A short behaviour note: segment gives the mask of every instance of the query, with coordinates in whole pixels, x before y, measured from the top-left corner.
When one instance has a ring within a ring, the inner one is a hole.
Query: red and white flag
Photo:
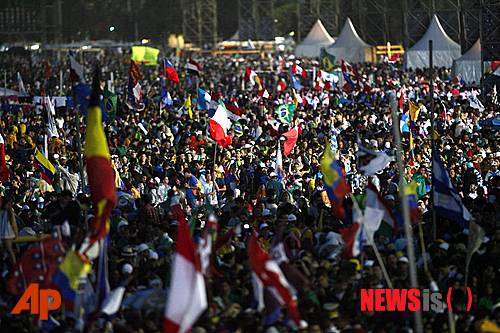
[[[254,232],[249,242],[248,252],[250,260],[250,264],[252,271],[252,276],[254,288],[254,294],[255,298],[259,303],[259,309],[263,308],[263,298],[264,287],[269,290],[280,304],[286,305],[289,316],[297,327],[300,327],[301,320],[297,305],[293,287],[289,283],[279,266],[278,262],[271,257],[262,249],[258,243],[257,238]]]
[[[184,333],[190,330],[192,326],[207,307],[207,302],[204,278],[201,269],[201,265],[199,256],[189,230],[185,215],[180,205],[174,205],[172,209],[179,222],[176,251],[172,268],[172,274],[170,287],[166,303],[163,333]]]
[[[263,98],[265,99],[269,99],[271,96],[267,90],[267,89],[264,88],[264,89],[258,92],[258,95]]]
[[[228,135],[228,130],[232,124],[230,118],[229,120],[228,112],[223,104],[219,103],[219,104],[213,117],[209,121],[210,129],[210,133],[215,141],[223,147],[225,147],[230,144],[232,140],[230,135]]]
[[[6,164],[6,159],[3,136],[0,133],[0,183],[6,181],[9,177],[9,171]]]
[[[277,85],[277,90],[278,92],[285,91],[287,87],[286,82],[284,80],[280,80]]]
[[[285,133],[283,133],[283,135],[286,139],[286,140],[284,144],[284,155],[287,156],[292,152],[297,142],[298,136],[298,129],[299,128],[295,127]]]
[[[293,75],[299,75],[303,77],[305,80],[307,77],[307,71],[303,69],[303,68],[298,65],[294,63],[292,66],[292,70],[291,70]]]
[[[70,81],[73,82],[78,82],[84,78],[84,66],[79,63],[75,60],[75,55],[72,53],[69,54],[70,75]]]
[[[258,89],[259,91],[263,90],[264,87],[263,86],[262,81],[255,71],[252,70],[248,67],[246,67],[245,70],[245,76],[246,80],[250,81],[250,82],[254,87],[257,83]]]

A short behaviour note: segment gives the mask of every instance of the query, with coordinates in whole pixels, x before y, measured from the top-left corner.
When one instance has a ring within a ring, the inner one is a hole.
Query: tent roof
[[[434,14],[430,24],[427,30],[418,42],[409,49],[409,51],[428,50],[428,46],[429,40],[433,40],[433,50],[440,51],[449,50],[455,48],[460,50],[460,45],[454,41],[447,35],[442,26],[437,16]]]
[[[366,48],[371,46],[363,41],[359,36],[350,18],[347,19],[341,32],[334,44],[332,46],[333,48],[337,47],[340,48],[361,47]]]
[[[227,40],[230,41],[239,41],[240,38],[239,37],[240,33],[239,35],[239,30],[238,30]]]
[[[313,45],[320,44],[329,45],[334,42],[334,40],[330,35],[323,25],[321,21],[321,20],[318,19],[315,23],[306,37],[299,45]]]
[[[456,61],[480,61],[481,59],[481,46],[480,39],[478,39],[469,50],[460,57],[461,58],[456,59]]]

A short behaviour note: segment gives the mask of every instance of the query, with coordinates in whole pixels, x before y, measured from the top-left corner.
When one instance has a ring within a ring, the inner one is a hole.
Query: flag
[[[131,60],[129,71],[128,99],[130,104],[128,105],[133,109],[137,110],[141,110],[144,108],[144,104],[142,104],[142,89],[140,81],[144,78],[143,77],[137,64],[137,63]]]
[[[84,79],[84,66],[79,63],[76,61],[74,52],[70,52],[69,55],[70,75],[70,81],[73,82],[78,82]]]
[[[23,293],[30,283],[39,283],[41,288],[50,288],[52,285],[52,277],[58,269],[59,264],[65,255],[65,250],[61,235],[56,231],[49,237],[40,241],[36,242],[26,250],[11,269],[10,274],[5,284],[7,291],[14,295],[19,295]]]
[[[395,228],[396,224],[394,216],[391,210],[387,205],[375,186],[369,180],[366,190],[366,197],[364,217],[365,225],[370,237],[373,237],[373,235],[379,228],[382,220],[393,229]]]
[[[411,101],[409,101],[409,113],[411,121],[416,122],[420,112],[421,108],[421,106],[420,105],[416,105]]]
[[[352,216],[353,221],[352,225],[348,227],[339,229],[339,233],[341,234],[344,244],[343,256],[347,258],[357,257],[361,252],[361,250],[365,241],[365,237],[363,229],[363,223],[365,223],[364,217],[358,205],[354,202]]]
[[[284,144],[284,153],[285,157],[289,155],[293,150],[297,142],[298,136],[298,129],[297,127],[294,127],[282,135],[285,136],[286,140]]]
[[[102,307],[103,303],[108,296],[110,292],[110,288],[108,274],[108,251],[109,237],[107,236],[99,241],[99,252],[97,274],[97,280],[96,291],[98,307]]]
[[[334,209],[335,214],[339,216],[344,216],[344,210],[342,206],[345,195],[351,191],[345,179],[343,170],[334,156],[329,143],[328,142],[326,148],[320,162],[321,172],[323,175],[323,180],[326,191]]]
[[[164,77],[161,81],[160,96],[160,109],[162,109],[166,107],[170,107],[173,105],[173,101],[171,96],[169,92],[168,92],[166,88],[165,80]]]
[[[55,116],[55,109],[50,98],[51,97],[42,97],[43,104],[47,115],[47,131],[49,135],[50,138],[59,137],[58,131],[53,117]]]
[[[251,85],[254,86],[257,84],[259,92],[260,91],[262,91],[264,87],[260,78],[255,71],[252,70],[248,67],[246,67],[245,70],[245,79],[249,81],[250,81]]]
[[[197,91],[197,106],[199,110],[208,110],[208,104],[210,103],[211,99],[211,95],[209,94],[204,90],[200,88],[198,88]]]
[[[296,77],[292,74],[290,74],[290,78],[293,88],[300,91],[302,89],[302,85],[299,78]]]
[[[52,278],[52,282],[60,292],[63,303],[67,311],[74,311],[75,302],[77,295],[78,286],[81,278],[87,275],[91,270],[91,265],[88,259],[83,255],[72,250],[67,252],[57,271]]]
[[[277,90],[278,92],[283,91],[285,91],[287,87],[286,82],[284,80],[280,79],[278,82],[277,86]]]
[[[328,53],[325,48],[322,48],[320,54],[320,68],[326,71],[327,72],[332,72],[334,69],[335,65],[335,56]]]
[[[465,284],[467,284],[468,269],[473,255],[477,251],[478,251],[482,244],[485,236],[485,230],[479,225],[475,222],[471,220],[469,227],[468,244],[466,258],[466,264],[465,268],[466,276]]]
[[[418,185],[417,182],[413,181],[409,183],[404,185],[404,196],[408,203],[410,214],[410,219],[412,224],[418,224],[421,218],[421,214],[418,209],[417,202],[417,189]]]
[[[140,63],[149,66],[156,66],[157,64],[157,59],[159,54],[159,50],[158,49],[146,46],[133,46],[132,49],[132,55],[131,60],[137,63]]]
[[[42,179],[46,181],[48,184],[52,184],[54,178],[56,173],[56,170],[52,163],[36,148],[35,147],[33,166],[40,172]]]
[[[115,179],[110,158],[109,150],[101,119],[101,111],[99,107],[99,84],[98,69],[96,69],[93,85],[90,108],[88,109],[86,138],[85,143],[85,151],[86,167],[91,196],[95,212],[95,217],[90,230],[91,231],[88,248],[95,242],[104,238],[107,234],[109,230],[109,216],[116,203],[116,196]]]
[[[105,112],[107,114],[111,117],[108,118],[114,119],[114,118],[116,114],[118,98],[118,95],[113,93],[110,91],[106,89],[103,93],[103,99],[101,107]]]
[[[217,234],[218,222],[216,216],[211,213],[208,218],[207,223],[204,230],[203,235],[198,246],[198,252],[200,256],[201,268],[203,274],[207,275],[209,271],[208,271],[210,264],[210,259],[212,251],[212,244]]]
[[[478,100],[477,94],[474,90],[469,97],[468,102],[469,100],[469,106],[482,112],[482,111],[486,110],[485,109],[483,105],[479,99]]]
[[[167,296],[164,320],[164,326],[163,331],[166,333],[172,333],[176,332],[183,333],[188,332],[192,326],[207,307],[207,303],[204,278],[201,269],[201,263],[192,238],[189,229],[184,213],[179,205],[176,205],[171,208],[176,215],[179,222],[176,249],[176,253],[173,261],[172,268],[170,288]]]
[[[303,104],[303,100],[301,96],[294,90],[296,89],[292,89],[294,101],[295,106],[297,106],[299,104]]]
[[[168,60],[170,59],[165,58],[164,61],[163,68],[165,77],[171,81],[178,84],[180,82],[178,74],[174,67],[174,65]]]
[[[0,183],[2,183],[8,179],[9,177],[9,171],[6,162],[6,157],[4,143],[4,139],[2,135],[0,133]]]
[[[189,59],[186,65],[186,70],[190,73],[194,75],[198,75],[199,76],[202,69],[202,66],[198,63],[195,61],[191,59]]]
[[[27,91],[26,90],[20,73],[18,72],[17,71],[18,88],[21,95],[27,95]]]
[[[292,104],[282,104],[275,109],[275,114],[277,114],[278,118],[281,122],[287,123],[291,123],[293,119],[294,115],[294,111],[296,110],[296,105]]]
[[[458,222],[462,227],[466,228],[468,225],[471,218],[471,215],[467,209],[463,204],[460,196],[454,187],[446,170],[437,152],[433,152],[433,170],[432,174],[433,178],[432,185],[433,183],[433,192],[434,208],[437,214],[450,220]]]
[[[318,76],[322,79],[321,80],[332,83],[336,83],[340,80],[339,79],[338,75],[331,73],[325,72],[327,71],[320,70],[320,75]]]
[[[388,166],[393,159],[394,158],[390,156],[383,152],[379,152],[371,150],[363,146],[360,140],[358,138],[358,148],[357,157],[358,161],[359,169],[363,175],[368,176],[374,175]]]
[[[185,100],[183,105],[182,108],[183,112],[187,112],[190,119],[193,119],[193,112],[192,107],[191,98],[189,95]]]
[[[254,288],[254,294],[259,294],[256,299],[264,300],[263,296],[264,288],[267,288],[273,295],[279,303],[287,307],[288,314],[298,328],[299,328],[301,320],[297,305],[296,298],[292,287],[287,280],[276,261],[272,258],[261,248],[257,240],[257,237],[254,231],[249,241],[248,251],[254,286],[258,286],[256,291]],[[262,302],[260,306],[262,309]]]
[[[302,76],[305,80],[307,77],[307,71],[303,69],[303,68],[298,65],[294,63],[291,68],[291,71],[293,75],[297,75]]]
[[[281,149],[280,145],[280,141],[278,141],[275,164],[275,171],[278,176],[278,181],[282,182],[284,178],[283,162]]]
[[[106,299],[102,302],[101,311],[103,313],[109,316],[114,315],[120,309],[124,294],[125,294],[125,287],[123,286],[119,286],[111,291]]]
[[[217,143],[223,147],[225,147],[231,143],[231,136],[227,133],[232,124],[228,116],[228,112],[223,104],[224,103],[219,103],[215,113],[213,117],[209,119],[210,130],[210,134]]]
[[[258,93],[259,96],[265,99],[269,99],[271,97],[267,89],[265,88],[261,90]]]

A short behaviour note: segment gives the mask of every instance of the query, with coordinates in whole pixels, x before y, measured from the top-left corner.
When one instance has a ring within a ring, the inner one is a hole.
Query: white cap
[[[439,245],[439,249],[440,248],[446,251],[449,249],[449,244],[447,243],[442,243]]]
[[[122,221],[121,219],[117,226],[117,229],[119,229],[125,226],[128,226],[129,225],[127,221],[122,219]]]
[[[131,265],[127,263],[122,266],[122,270],[121,270],[123,274],[131,274],[133,272],[133,268],[132,265]]]
[[[138,248],[136,248],[138,253],[140,253],[144,251],[149,250],[149,247],[144,243],[141,244],[136,247]]]
[[[288,221],[290,222],[297,221],[297,217],[293,214],[289,214],[288,217]]]
[[[398,261],[399,262],[409,263],[409,261],[407,257],[405,256],[403,256],[399,258]]]
[[[259,230],[261,230],[267,227],[268,227],[270,226],[266,223],[262,223],[259,228]]]
[[[149,251],[149,259],[156,260],[160,259],[159,258],[159,256],[157,252],[150,250]]]

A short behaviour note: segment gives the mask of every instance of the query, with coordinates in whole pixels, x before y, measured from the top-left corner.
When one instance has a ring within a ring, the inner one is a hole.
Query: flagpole
[[[80,116],[79,109],[76,103],[77,103],[76,98],[76,94],[74,88],[74,84],[72,87],[73,100],[76,119],[75,120],[76,132],[77,150],[79,167],[80,177],[80,182],[82,193],[85,193],[85,187],[86,187],[84,174],[83,171],[83,163],[81,147],[80,124]]]
[[[410,280],[412,288],[419,288],[417,277],[416,261],[415,257],[412,232],[410,222],[410,217],[409,204],[404,192],[405,185],[404,176],[404,170],[401,153],[402,153],[402,147],[399,126],[399,119],[397,109],[397,101],[394,94],[390,94],[390,105],[392,113],[392,125],[396,148],[396,157],[399,174],[399,193],[402,204],[404,222],[404,226],[407,243],[406,245],[408,258],[409,262]],[[415,328],[416,333],[423,333],[422,315],[421,311],[414,312]]]
[[[362,229],[365,234],[369,244],[373,249],[378,262],[381,268],[388,287],[389,289],[393,289],[393,285],[381,256],[373,240],[369,235],[365,225],[364,221],[362,221],[361,225],[363,229]],[[353,202],[353,204],[357,210],[361,211],[357,201],[352,193],[348,193],[350,197]]]
[[[437,237],[437,233],[436,214],[434,204],[434,184],[433,180],[434,164],[434,152],[435,148],[434,135],[435,130],[434,121],[434,99],[433,76],[433,40],[429,40],[429,72],[430,80],[429,78],[430,102],[430,111],[431,133],[431,188],[432,216],[432,233],[434,241]]]
[[[60,90],[59,88],[60,94],[62,97],[63,93],[63,73],[61,69],[59,72]]]

